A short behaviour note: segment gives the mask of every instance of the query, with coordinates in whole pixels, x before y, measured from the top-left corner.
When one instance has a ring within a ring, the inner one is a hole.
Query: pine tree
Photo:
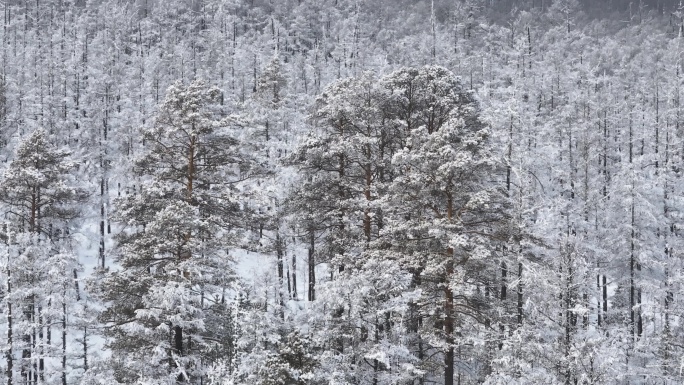
[[[222,328],[216,328],[208,321],[222,319],[218,314],[227,311],[221,302],[225,287],[233,280],[232,263],[228,248],[237,244],[238,229],[244,219],[240,199],[240,183],[253,176],[255,171],[249,155],[241,152],[240,142],[231,135],[231,118],[218,119],[216,107],[219,89],[206,87],[200,80],[186,85],[177,83],[170,87],[153,126],[144,131],[147,150],[134,164],[133,170],[144,183],[139,191],[116,201],[115,216],[123,228],[117,237],[116,261],[121,266],[117,270],[104,272],[100,286],[101,296],[108,304],[100,320],[109,325],[109,346],[113,352],[119,381],[126,383],[142,378],[173,382],[192,382],[203,378],[206,365],[210,364],[211,352],[224,349],[226,336],[214,335]]]
[[[339,266],[337,278],[325,286],[314,304],[325,308],[326,318],[321,322],[334,330],[325,349],[331,352],[331,362],[355,368],[348,372],[332,365],[340,380],[365,383],[391,383],[417,377],[417,371],[396,372],[389,369],[393,365],[409,368],[417,361],[424,371],[439,364],[433,358],[441,356],[447,383],[453,383],[457,328],[473,326],[465,319],[486,320],[487,314],[483,297],[477,293],[477,286],[484,286],[490,267],[485,261],[496,242],[509,239],[505,233],[507,221],[505,198],[489,178],[496,179],[500,169],[491,150],[486,127],[479,119],[479,107],[472,94],[464,90],[458,78],[440,66],[400,69],[377,82],[370,76],[339,81],[328,88],[318,100],[315,116],[318,125],[299,149],[296,160],[307,178],[297,198],[309,204],[300,212],[308,225],[314,224],[322,233],[320,244],[329,261]],[[392,309],[386,309],[372,299],[360,297],[364,290],[353,286],[358,278],[379,292],[372,295],[384,302],[403,303]],[[390,290],[385,287],[387,279],[404,282]],[[392,320],[397,316],[408,320],[400,329]],[[410,352],[405,342],[398,340],[408,332],[411,337]],[[418,289],[424,294],[419,297],[404,295]],[[396,355],[383,355],[389,351]]]
[[[385,254],[413,274],[414,285],[423,292],[412,314],[417,355],[428,367],[432,358],[442,356],[444,370],[444,384],[454,384],[457,349],[467,346],[461,330],[484,326],[490,317],[487,301],[481,290],[487,284],[494,267],[489,260],[498,243],[510,239],[507,202],[496,181],[504,175],[489,141],[489,129],[479,118],[480,108],[473,94],[463,89],[459,79],[442,67],[429,66],[419,69],[400,70],[386,77],[386,84],[393,91],[390,98],[395,120],[401,122],[406,134],[403,147],[392,156],[393,171],[396,175],[388,188],[385,207],[386,227],[379,246],[390,249]]]
[[[283,73],[278,52],[277,51],[262,73],[259,77],[256,86],[257,98],[261,100],[268,108],[275,109],[279,108],[283,102],[283,98],[285,97],[285,89],[287,86],[287,80]]]
[[[7,369],[8,383],[12,383],[14,372],[14,350],[22,350],[19,365],[21,381],[32,382],[43,381],[46,375],[45,357],[61,357],[61,378],[65,383],[68,369],[65,349],[57,349],[50,337],[53,322],[67,315],[67,308],[72,311],[78,295],[74,278],[81,268],[76,256],[71,252],[70,235],[80,214],[79,204],[83,203],[87,197],[86,192],[76,180],[76,163],[70,159],[69,152],[54,146],[48,133],[40,128],[27,136],[19,145],[15,157],[3,175],[0,188],[0,205],[9,221],[5,227],[6,258],[0,261],[5,278],[7,295],[4,300],[7,311]],[[62,326],[62,347],[65,342],[68,325],[64,322]],[[15,333],[21,336],[21,340],[14,338]]]
[[[375,206],[384,181],[389,178],[389,170],[385,170],[393,150],[392,146],[400,135],[393,135],[395,128],[391,125],[383,125],[382,90],[377,87],[375,78],[369,73],[361,77],[341,80],[330,85],[316,101],[316,109],[313,117],[317,123],[292,158],[305,176],[301,189],[296,189],[293,203],[303,209],[312,205],[317,212],[307,221],[319,228],[326,228],[322,253],[342,271],[345,264],[353,264],[357,253],[367,247],[369,242],[377,238],[378,229],[382,226],[382,217]]]

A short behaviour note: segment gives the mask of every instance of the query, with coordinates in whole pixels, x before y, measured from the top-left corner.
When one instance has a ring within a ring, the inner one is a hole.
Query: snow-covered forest
[[[9,385],[330,384],[389,385],[684,384],[684,105],[684,3],[669,0],[5,0],[0,42],[0,383]]]

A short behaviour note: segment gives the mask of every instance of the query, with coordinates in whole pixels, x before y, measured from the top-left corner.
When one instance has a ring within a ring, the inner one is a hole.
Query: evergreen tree
[[[408,331],[413,337],[413,352],[425,370],[435,364],[432,360],[441,355],[446,368],[445,381],[454,381],[456,327],[468,327],[471,318],[484,322],[487,317],[483,299],[476,294],[476,288],[486,284],[487,257],[497,242],[508,240],[505,230],[507,221],[505,200],[490,179],[500,171],[487,141],[488,132],[478,116],[479,108],[472,94],[465,91],[456,77],[442,67],[428,66],[420,69],[406,68],[387,75],[378,84],[369,76],[341,81],[329,87],[317,103],[316,117],[319,125],[298,152],[299,168],[309,176],[298,199],[305,199],[320,219],[315,222],[325,231],[322,244],[331,261],[339,266],[338,278],[327,285],[318,301],[332,317],[323,323],[337,331],[325,349],[337,352],[336,364],[356,367],[351,371],[338,374],[347,381],[392,383],[401,377],[386,377],[392,364],[409,367],[414,359],[408,351],[394,357],[369,353],[388,350],[400,353],[402,344],[389,348]],[[353,296],[361,290],[347,287],[359,277],[382,292],[372,296],[385,302],[399,301],[403,310],[383,308],[374,300]],[[397,264],[398,270],[383,267],[397,282],[408,273],[413,278],[403,286],[387,289],[384,281],[389,275],[373,275],[379,264],[389,262]],[[393,317],[406,317],[408,323],[404,331],[393,327]],[[425,297],[403,297],[403,293],[420,289]],[[403,381],[418,373],[407,370]],[[311,212],[303,215],[311,220]],[[371,374],[363,375],[365,367]]]
[[[228,248],[237,244],[238,229],[243,219],[239,184],[255,174],[255,168],[248,155],[241,151],[240,142],[232,136],[231,129],[235,128],[230,118],[218,119],[216,105],[219,92],[216,88],[208,88],[199,80],[186,85],[177,83],[170,87],[153,126],[144,131],[147,151],[134,163],[133,170],[144,183],[140,190],[116,201],[115,217],[123,227],[117,238],[116,260],[121,268],[104,272],[99,290],[107,306],[100,320],[108,325],[108,334],[119,381],[125,383],[145,378],[171,382],[194,382],[203,379],[213,351],[225,349],[226,336],[214,335],[223,329],[211,324],[210,320],[222,320],[217,314],[227,311],[222,302],[224,290],[234,277],[231,258]]]
[[[509,241],[507,202],[496,181],[504,174],[489,141],[489,130],[479,118],[480,108],[473,94],[463,89],[459,79],[443,67],[429,66],[419,69],[401,70],[387,76],[385,82],[392,91],[390,102],[407,135],[403,147],[393,155],[392,164],[396,176],[389,186],[386,201],[386,229],[379,247],[388,248],[386,255],[413,274],[414,284],[423,293],[412,315],[416,353],[425,365],[440,355],[443,359],[445,384],[454,384],[456,360],[455,352],[470,344],[463,332],[490,322],[487,301],[482,290],[488,283],[494,267],[489,261],[498,243]]]
[[[39,129],[30,134],[20,143],[15,156],[2,177],[0,192],[0,206],[6,214],[5,237],[6,257],[1,261],[3,274],[6,282],[4,304],[6,309],[7,337],[5,354],[7,358],[7,382],[12,384],[15,373],[15,351],[21,351],[21,358],[16,366],[19,371],[19,381],[28,383],[42,381],[54,371],[60,374],[62,383],[66,383],[68,373],[66,349],[60,348],[66,344],[67,322],[61,322],[62,341],[57,345],[57,338],[51,339],[53,324],[65,318],[68,311],[73,311],[78,295],[77,284],[74,280],[81,268],[77,258],[71,251],[71,235],[80,213],[80,206],[88,196],[76,179],[76,165],[68,152],[53,145],[49,134],[44,130]],[[57,368],[46,367],[46,357],[60,357]]]

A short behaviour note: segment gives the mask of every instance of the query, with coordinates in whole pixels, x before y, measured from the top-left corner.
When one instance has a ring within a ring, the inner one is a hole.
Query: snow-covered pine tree
[[[369,242],[376,238],[381,215],[374,215],[378,210],[373,207],[378,196],[381,181],[387,177],[384,169],[392,150],[388,147],[397,136],[388,131],[394,128],[390,125],[383,125],[383,117],[377,80],[369,73],[360,77],[341,80],[330,85],[316,101],[316,108],[312,117],[316,124],[293,157],[305,179],[301,191],[296,192],[301,207],[313,206],[318,209],[316,222],[319,227],[327,227],[323,253],[327,255],[327,259],[339,266],[341,272],[346,264],[353,264],[358,253],[367,247]]]
[[[249,140],[254,142],[258,148],[259,158],[258,162],[269,170],[269,177],[259,181],[259,196],[249,204],[260,214],[253,217],[259,229],[260,247],[261,251],[275,252],[278,281],[277,285],[278,301],[282,306],[285,301],[285,269],[288,264],[284,259],[287,251],[287,237],[283,235],[284,215],[282,203],[285,191],[277,187],[288,183],[277,178],[286,174],[276,172],[281,165],[282,158],[288,151],[287,141],[291,133],[287,132],[292,118],[292,103],[288,98],[287,89],[287,81],[280,64],[279,53],[276,52],[257,80],[256,91],[251,99],[246,102],[242,113],[252,126],[257,128]],[[294,292],[289,288],[288,297],[296,296],[296,284]]]
[[[300,148],[296,158],[306,179],[294,202],[307,202],[309,207],[301,212],[307,223],[315,222],[321,233],[320,248],[330,261],[340,266],[338,278],[320,288],[313,308],[320,308],[313,320],[313,329],[322,350],[321,367],[341,381],[364,383],[392,383],[418,377],[424,372],[413,370],[416,359],[425,371],[444,365],[446,383],[453,383],[457,333],[478,323],[466,322],[473,318],[484,322],[487,315],[481,290],[492,272],[485,259],[497,239],[506,241],[506,203],[494,182],[500,170],[489,145],[487,128],[479,119],[479,107],[472,94],[464,90],[458,78],[442,67],[429,66],[422,68],[406,68],[384,77],[378,83],[370,75],[336,82],[318,99],[315,112],[316,126]],[[408,295],[419,289],[423,296]]]
[[[45,130],[38,129],[26,137],[19,145],[14,159],[7,168],[0,182],[0,207],[6,216],[5,237],[6,257],[0,263],[6,284],[4,302],[6,313],[7,340],[5,347],[7,383],[11,384],[18,368],[20,378],[18,382],[35,383],[43,380],[54,371],[60,373],[61,382],[66,384],[67,372],[66,350],[61,348],[66,343],[67,321],[61,323],[62,342],[51,338],[51,325],[66,316],[67,308],[72,309],[78,295],[73,277],[81,267],[76,257],[70,250],[70,235],[73,231],[74,221],[80,214],[79,204],[87,198],[87,193],[77,181],[75,172],[77,165],[70,157],[69,152],[55,146],[51,137]],[[45,357],[59,357],[59,369],[46,366]],[[14,358],[21,350],[21,360]]]
[[[226,329],[209,324],[211,320],[223,322],[216,313],[227,311],[222,302],[224,290],[234,277],[229,247],[236,245],[238,229],[243,223],[240,183],[255,175],[256,168],[248,154],[242,152],[240,143],[230,131],[236,127],[230,118],[218,119],[217,112],[218,89],[208,87],[200,80],[187,85],[177,82],[169,88],[152,127],[144,130],[147,151],[134,163],[132,171],[144,182],[138,191],[116,201],[115,217],[122,228],[116,238],[118,243],[115,257],[119,266],[103,274],[99,293],[108,306],[100,318],[106,325],[118,382],[129,383],[145,378],[156,383],[197,382],[205,378],[205,367],[211,364],[212,352],[223,350],[227,336],[215,335],[217,331]]]
[[[335,280],[318,288],[309,286],[309,297],[313,301],[311,318],[313,338],[321,352],[319,380],[331,375],[337,381],[367,384],[376,383],[388,384],[413,378],[416,374],[410,369],[413,358],[401,341],[406,325],[399,321],[405,313],[406,298],[399,297],[408,286],[407,274],[396,265],[382,261],[371,247],[383,226],[384,217],[379,205],[383,196],[386,182],[391,180],[390,158],[401,138],[401,132],[386,117],[383,111],[386,91],[372,74],[366,73],[359,77],[341,80],[332,84],[317,98],[313,117],[314,125],[305,140],[292,157],[303,177],[302,185],[294,189],[290,201],[294,221],[304,229],[309,250],[309,281],[314,282],[314,265],[326,261]],[[314,250],[319,258],[314,261]]]
[[[285,89],[287,86],[287,80],[283,73],[278,51],[276,52],[257,80],[256,91],[258,99],[267,107],[274,109],[276,109],[280,107],[285,96]]]
[[[467,340],[479,334],[475,330],[489,320],[488,304],[483,292],[495,269],[490,257],[498,242],[508,241],[509,235],[507,203],[497,183],[504,175],[491,146],[488,127],[480,120],[479,104],[472,93],[464,89],[459,78],[443,67],[427,66],[419,69],[403,69],[387,76],[384,80],[391,92],[389,100],[392,121],[400,123],[406,134],[402,148],[392,156],[392,168],[396,176],[387,189],[384,209],[386,226],[378,246],[387,249],[383,254],[413,274],[413,286],[421,290],[422,295],[415,303],[412,312],[413,349],[426,369],[440,364],[435,359],[442,359],[444,384],[454,384],[457,350],[473,348],[475,342]],[[476,356],[477,352],[471,350],[469,356]]]

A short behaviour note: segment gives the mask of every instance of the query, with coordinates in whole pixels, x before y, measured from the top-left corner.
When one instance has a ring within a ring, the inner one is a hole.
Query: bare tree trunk
[[[522,282],[523,266],[522,262],[518,262],[518,273],[517,296],[517,322],[518,326],[521,326],[523,322],[523,289]]]
[[[293,253],[292,258],[292,275],[293,293],[293,297],[296,301],[298,299],[297,284],[297,277],[296,272],[297,268],[296,263],[296,254]]]
[[[315,301],[315,285],[316,281],[315,270],[315,261],[314,257],[315,239],[315,235],[314,230],[312,225],[309,229],[309,238],[308,261],[308,301]]]
[[[277,263],[278,285],[278,299],[281,306],[285,305],[284,304],[283,292],[284,276],[283,250],[282,240],[280,236],[279,231],[276,231],[276,247]],[[284,313],[280,314],[284,317]]]
[[[508,270],[506,262],[501,262],[501,278],[500,299],[503,304],[507,299],[507,280]],[[505,337],[505,329],[504,322],[502,322],[499,327],[500,327],[500,337],[501,339],[499,343],[499,350],[503,349],[503,341]]]
[[[67,346],[67,326],[66,317],[67,313],[66,304],[66,288],[65,286],[63,293],[64,300],[62,304],[62,354],[61,361],[62,368],[61,379],[62,385],[67,385],[67,356],[66,352]]]
[[[83,351],[83,367],[85,371],[87,371],[89,367],[88,358],[88,335],[87,330],[88,332],[87,326],[84,326],[83,331],[83,339],[82,343]]]
[[[38,352],[39,356],[38,363],[38,369],[37,373],[41,383],[45,382],[44,381],[44,367],[45,369],[44,361],[44,341],[43,326],[44,322],[43,317],[43,311],[40,305],[37,310],[38,319],[38,323],[37,327],[38,335],[37,342],[38,340]]]
[[[105,267],[105,177],[103,176],[100,182],[100,187],[101,191],[100,198],[100,233],[99,256],[100,263],[103,270]]]
[[[173,330],[174,330],[174,349],[177,355],[180,357],[184,355],[183,338],[183,328],[179,326],[175,326]],[[185,377],[182,373],[177,376],[177,382],[185,382]]]
[[[292,294],[291,275],[289,266],[287,266],[287,269],[285,273],[287,278],[287,282],[288,298],[293,299]]]
[[[7,385],[13,385],[13,323],[12,302],[8,299],[7,306],[7,349],[6,358],[7,366],[6,371],[7,381]],[[11,276],[11,270],[9,267],[9,251],[8,253],[8,259],[7,282],[7,298],[9,299],[12,293]]]
[[[454,248],[447,248],[447,262],[446,273],[444,281],[444,292],[445,300],[444,311],[445,315],[444,326],[444,330],[446,338],[447,348],[444,357],[445,373],[444,371],[445,380],[444,385],[453,385],[454,383],[454,338],[454,297],[453,292],[450,287],[450,281],[454,271],[454,261],[453,263],[454,252]],[[447,192],[447,219],[451,222],[453,215],[453,200],[451,194]]]
[[[445,306],[445,314],[444,329],[446,337],[447,349],[444,356],[445,374],[445,385],[454,385],[454,349],[453,345],[454,341],[454,321],[453,316],[454,300],[453,293],[449,286],[449,277],[454,273],[453,261],[448,261],[447,266],[446,279],[444,284]]]

